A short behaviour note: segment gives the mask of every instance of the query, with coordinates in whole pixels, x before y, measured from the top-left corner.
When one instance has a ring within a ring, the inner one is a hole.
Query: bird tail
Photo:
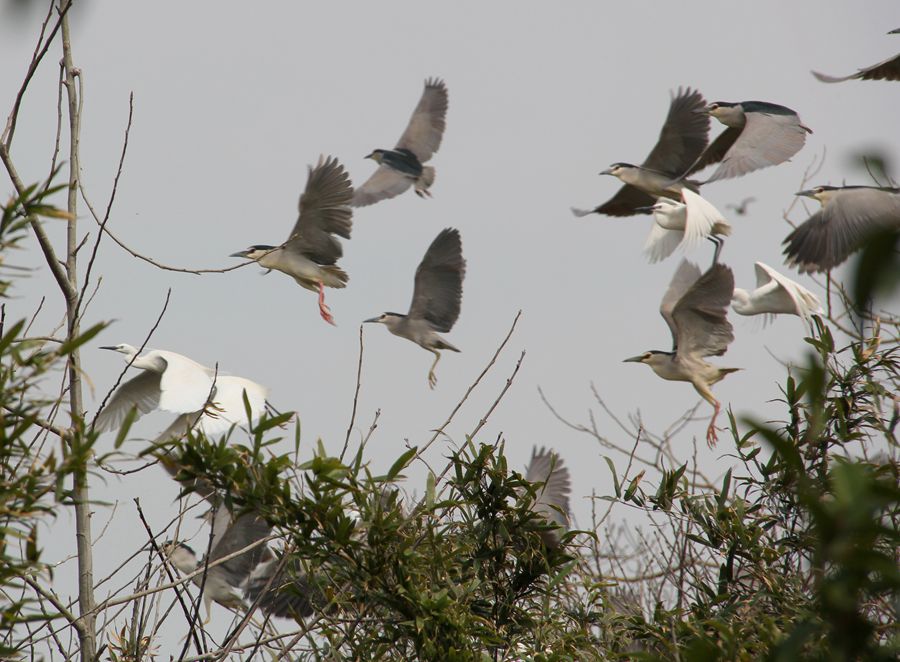
[[[428,189],[432,186],[435,180],[436,174],[435,168],[430,166],[424,166],[421,174],[416,181],[415,186],[415,193],[420,197],[431,197],[431,194]]]
[[[588,210],[586,209],[582,209],[571,207],[570,209],[574,216],[579,217],[584,217],[596,212],[595,209]]]
[[[325,276],[322,281],[325,286],[338,289],[346,287],[349,277],[345,271],[336,265],[320,265],[320,268]]]
[[[451,344],[443,338],[439,337],[438,342],[437,349],[444,349],[455,352],[460,353],[460,350]]]

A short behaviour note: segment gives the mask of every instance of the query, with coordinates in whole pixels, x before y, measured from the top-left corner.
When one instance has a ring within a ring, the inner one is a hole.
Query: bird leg
[[[324,283],[320,280],[318,284],[318,290],[319,294],[318,301],[320,313],[321,317],[327,322],[335,326],[336,326],[329,307],[325,303]]]
[[[435,359],[429,371],[428,376],[428,383],[430,388],[433,389],[435,388],[437,381],[434,371],[438,363],[441,356],[439,352],[434,350],[429,350],[435,354]]]
[[[715,235],[711,235],[706,238],[714,243],[715,247],[714,256],[712,264],[715,265],[718,261],[719,257],[724,241],[719,237],[713,236]]]
[[[715,425],[717,416],[720,411],[720,403],[714,400],[713,403],[714,409],[714,413],[707,430],[706,440],[708,445],[711,449],[715,447],[717,442],[717,431]]]

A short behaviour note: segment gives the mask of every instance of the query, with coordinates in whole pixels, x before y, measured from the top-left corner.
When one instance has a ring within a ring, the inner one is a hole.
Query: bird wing
[[[263,386],[245,378],[233,376],[220,376],[216,381],[216,391],[211,412],[207,411],[199,420],[199,427],[205,435],[212,436],[224,433],[234,425],[247,424],[247,414],[244,399],[245,392],[250,406],[250,424],[256,423],[264,411],[268,389]]]
[[[416,181],[411,177],[386,165],[380,165],[364,183],[354,191],[350,204],[354,207],[368,206],[382,200],[392,198],[404,192]]]
[[[684,238],[684,244],[686,248],[695,246],[699,241],[712,235],[717,226],[724,235],[730,233],[730,226],[719,210],[702,196],[687,189],[682,189],[682,198],[686,207],[686,214]]]
[[[781,274],[769,266],[761,262],[755,262],[755,269],[757,280],[757,289],[774,282],[779,288],[783,295],[789,298],[794,307],[797,314],[804,319],[809,319],[811,314],[821,312],[821,305],[817,297],[811,292],[799,284]]]
[[[672,278],[670,284],[661,301],[660,312],[670,329],[673,341],[673,350],[678,348],[678,336],[677,327],[673,315],[673,311],[677,303],[700,277],[701,273],[697,266],[683,259]]]
[[[900,189],[882,189],[870,187],[842,189],[825,205],[792,231],[784,240],[787,265],[796,267],[802,273],[826,271],[840,264],[872,234],[880,229],[900,228]]]
[[[748,110],[744,103],[746,122],[742,131],[721,159],[721,164],[706,182],[737,177],[762,168],[779,164],[788,160],[804,146],[809,129],[802,124],[794,111],[784,112],[783,107],[772,104],[757,104],[763,107],[759,110]]]
[[[661,226],[654,220],[649,234],[648,235],[643,248],[644,253],[650,263],[656,263],[670,256],[681,242],[684,236],[681,231],[667,229]]]
[[[831,83],[841,82],[852,79],[869,80],[881,80],[900,81],[900,54],[873,65],[860,70],[853,74],[840,77],[831,76],[814,71],[811,72],[820,82]]]
[[[719,356],[725,353],[729,344],[734,340],[733,329],[727,318],[727,311],[733,295],[734,287],[734,279],[731,269],[717,262],[699,278],[678,301],[672,310],[672,316],[677,332],[677,354],[681,356]]]
[[[100,432],[120,427],[129,412],[135,408],[137,412],[137,418],[154,410],[159,406],[160,396],[160,374],[152,371],[147,370],[127,381],[119,387],[96,418],[95,429]]]
[[[569,499],[571,488],[570,474],[560,458],[555,452],[534,448],[530,463],[527,468],[525,479],[532,483],[544,483],[538,490],[536,499],[532,507],[533,511],[544,516],[546,520],[564,526],[568,526]]]
[[[731,148],[743,130],[743,127],[728,127],[718,135],[714,141],[710,144],[684,174],[683,177],[687,177],[695,173],[700,171],[713,164],[721,162],[725,155]]]
[[[315,168],[310,167],[306,187],[299,201],[299,217],[285,246],[288,250],[295,251],[321,265],[333,265],[342,255],[342,247],[334,234],[349,240],[352,226],[352,211],[349,206],[353,196],[353,188],[348,174],[335,157],[320,157]]]
[[[595,208],[590,212],[583,213],[579,210],[573,210],[576,216],[582,216],[588,213],[598,213],[613,216],[627,216],[637,214],[636,208],[652,206],[656,201],[654,197],[630,185],[626,184],[620,188],[618,192],[609,200],[601,205]]]
[[[181,414],[191,413],[203,409],[214,392],[213,371],[185,356],[171,352],[156,350],[157,355],[166,362],[166,368],[162,373],[159,383],[160,394],[158,407],[163,410]]]
[[[447,228],[442,231],[430,245],[416,271],[414,291],[408,315],[409,318],[426,319],[437,332],[449,332],[459,316],[466,263],[462,255],[461,240],[457,229]]]
[[[251,512],[243,514],[233,519],[221,535],[218,535],[216,529],[226,523],[231,516],[224,507],[220,505],[213,523],[213,543],[211,547],[210,560],[214,561],[234,553],[252,543],[270,535],[272,529],[262,518]],[[232,587],[240,587],[247,579],[262,560],[267,550],[265,544],[260,544],[255,548],[226,561],[217,567]],[[218,515],[225,510],[225,516]]]
[[[313,611],[314,598],[319,597],[306,575],[300,562],[295,558],[289,559],[285,568],[278,576],[272,579],[274,573],[280,563],[280,559],[276,557],[271,560],[260,564],[253,572],[246,586],[248,598],[255,602],[258,598],[260,608],[263,613],[285,618],[310,615]],[[268,590],[264,592],[268,584]]]
[[[396,149],[407,149],[416,155],[420,163],[426,163],[439,149],[446,124],[446,115],[448,107],[448,93],[445,83],[439,79],[426,79],[425,88],[405,130],[396,145]]]
[[[710,118],[704,111],[706,103],[701,93],[690,88],[683,89],[679,88],[678,93],[672,98],[667,116],[657,143],[641,166],[668,174],[675,177],[686,171],[703,152],[707,144]]]

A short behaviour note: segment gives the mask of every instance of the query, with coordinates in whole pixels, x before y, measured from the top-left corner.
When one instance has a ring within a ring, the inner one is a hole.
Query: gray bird
[[[554,548],[559,545],[561,535],[569,525],[569,497],[571,490],[571,481],[569,472],[556,452],[535,447],[525,475],[526,480],[532,483],[540,483],[535,501],[532,505],[532,511],[540,515],[550,524],[556,524],[559,528],[541,531],[541,537],[547,547]]]
[[[342,165],[334,157],[320,158],[315,168],[310,167],[306,187],[299,201],[299,216],[287,240],[279,246],[254,245],[245,250],[231,254],[232,257],[242,257],[255,261],[268,270],[274,269],[287,274],[304,288],[318,293],[319,312],[325,321],[334,324],[334,320],[325,301],[324,287],[345,288],[349,276],[336,263],[343,253],[342,245],[334,235],[349,239],[352,225],[352,211],[349,205],[353,196],[352,183]]]
[[[232,609],[244,609],[245,598],[251,601],[259,600],[259,608],[266,614],[282,617],[306,616],[312,613],[309,584],[306,578],[300,574],[285,583],[284,573],[270,582],[278,566],[278,560],[264,543],[217,565],[213,563],[271,535],[272,529],[263,519],[253,513],[245,513],[235,518],[226,506],[219,505],[210,520],[213,530],[209,556],[209,567],[204,581],[202,573],[197,575],[190,580],[198,586],[203,586],[203,596],[208,623],[212,601]],[[163,548],[173,566],[186,575],[203,567],[204,561],[199,560],[194,550],[184,543],[168,542]]]
[[[779,164],[788,160],[804,146],[807,134],[813,131],[802,124],[797,113],[790,108],[772,103],[757,101],[727,102],[717,101],[707,106],[704,111],[714,117],[727,127],[706,149],[700,157],[684,172],[686,177],[717,163],[721,164],[703,184],[722,179],[738,177],[759,169]]]
[[[813,71],[811,72],[819,81],[827,83],[835,83],[853,79],[864,80],[879,80],[900,81],[900,54],[860,70],[855,73],[850,75],[839,77],[832,76]],[[889,32],[888,34],[900,34],[900,27]]]
[[[784,241],[785,247],[786,263],[804,273],[827,271],[842,263],[871,237],[881,231],[900,230],[900,188],[857,186],[834,187],[830,186],[820,186],[795,194],[819,200],[821,208],[793,230]]]
[[[574,215],[580,217],[593,213],[615,216],[627,216],[639,213],[653,205],[658,197],[667,197],[680,200],[680,191],[686,187],[696,191],[696,183],[678,179],[702,154],[708,142],[709,118],[703,111],[706,103],[702,95],[697,91],[679,88],[678,93],[671,100],[668,114],[656,145],[643,163],[639,166],[621,162],[613,164],[599,174],[616,176],[625,184],[610,200],[590,210],[571,208]]]
[[[461,239],[457,229],[447,228],[442,231],[430,245],[416,271],[414,290],[408,314],[387,312],[364,322],[384,324],[392,334],[408,339],[435,354],[435,359],[428,373],[428,385],[433,389],[437,381],[434,371],[440,358],[439,350],[446,349],[456,352],[460,351],[439,335],[450,331],[459,317],[466,263],[462,255]]]
[[[431,197],[429,190],[435,179],[435,168],[423,165],[439,150],[446,124],[446,115],[448,107],[448,91],[443,80],[430,78],[425,81],[425,88],[404,132],[393,150],[376,149],[364,158],[372,158],[380,166],[354,193],[351,205],[357,207],[370,205],[382,200],[395,197],[414,185],[415,193],[421,197]]]
[[[704,361],[705,357],[723,355],[734,338],[732,326],[727,319],[727,311],[734,292],[734,278],[730,268],[717,263],[701,276],[698,266],[683,260],[676,271],[661,303],[660,312],[670,329],[673,340],[673,350],[669,352],[654,350],[624,360],[647,364],[660,377],[667,380],[690,382],[701,396],[714,407],[714,414],[707,430],[707,442],[711,448],[717,441],[715,422],[721,408],[710,388],[738,368],[722,368]]]

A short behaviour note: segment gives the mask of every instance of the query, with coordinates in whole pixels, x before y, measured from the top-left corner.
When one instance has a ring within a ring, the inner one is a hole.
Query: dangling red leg
[[[319,297],[318,299],[320,314],[325,321],[336,326],[334,319],[330,311],[330,309],[325,303],[325,295],[323,281],[319,281]]]
[[[717,433],[715,425],[716,419],[720,409],[720,405],[717,401],[713,403],[714,405],[714,414],[707,430],[707,443],[710,448],[714,448],[717,442]]]

